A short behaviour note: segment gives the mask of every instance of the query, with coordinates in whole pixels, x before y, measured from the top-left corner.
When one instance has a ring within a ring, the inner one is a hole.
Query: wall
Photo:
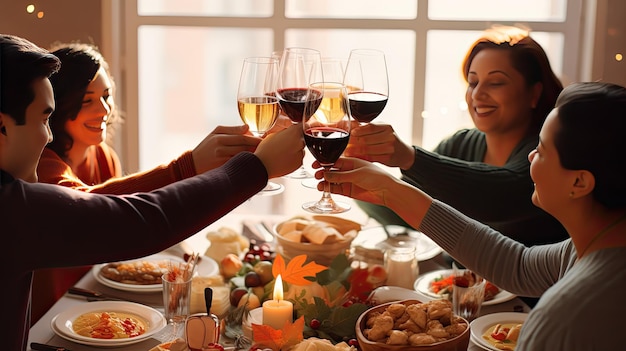
[[[0,33],[17,35],[25,38],[42,47],[47,48],[56,41],[68,42],[75,41],[86,42],[101,46],[102,42],[102,0],[58,0],[36,1],[12,0],[1,0],[0,5]],[[27,13],[26,8],[27,4],[36,4],[34,13]],[[37,18],[37,12],[43,11],[44,15],[41,19]]]

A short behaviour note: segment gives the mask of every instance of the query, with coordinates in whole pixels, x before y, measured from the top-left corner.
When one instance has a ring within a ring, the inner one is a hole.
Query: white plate
[[[99,301],[74,306],[56,315],[51,322],[51,326],[54,332],[61,337],[68,340],[85,345],[96,346],[117,347],[137,343],[149,338],[166,326],[166,321],[162,313],[150,307],[141,304],[121,301]],[[125,339],[99,339],[82,336],[75,333],[72,327],[74,320],[83,314],[93,312],[118,312],[134,314],[144,319],[147,323],[146,332],[136,337]]]
[[[482,336],[488,329],[496,324],[515,323],[524,323],[528,317],[528,313],[510,312],[504,312],[500,313],[495,313],[486,315],[478,318],[470,323],[470,335],[471,339],[474,343],[482,348],[487,350],[500,351],[500,350],[496,348],[483,339]]]
[[[428,237],[422,233],[414,230],[407,230],[405,227],[392,225],[388,225],[386,228],[392,235],[407,232],[410,240],[415,240],[417,243],[417,250],[416,255],[419,261],[424,261],[432,258],[439,254],[444,250]],[[358,245],[370,249],[379,249],[383,251],[390,246],[387,235],[382,226],[378,227],[368,228],[361,231],[353,241],[351,245],[354,247]],[[402,237],[395,236],[396,241]]]
[[[443,277],[445,278],[453,273],[453,269],[448,269],[446,270],[439,270],[430,272],[420,276],[416,280],[414,284],[414,289],[424,297],[430,300],[438,299],[442,298],[442,296],[433,292],[429,289],[431,281]],[[514,299],[517,296],[500,288],[500,292],[494,296],[494,298],[488,301],[484,301],[482,305],[486,306],[498,304]]]
[[[128,284],[115,281],[106,278],[100,274],[100,269],[106,265],[107,263],[96,265],[91,270],[95,280],[104,285],[115,289],[134,292],[144,292],[142,293],[158,292],[162,291],[162,284],[139,285],[135,284]],[[219,265],[212,258],[202,255],[196,268],[196,275],[205,276],[211,276],[219,274]],[[158,261],[161,260],[170,260],[176,262],[184,262],[183,258],[169,253],[160,253],[141,258],[140,260]],[[132,262],[137,260],[128,260]]]

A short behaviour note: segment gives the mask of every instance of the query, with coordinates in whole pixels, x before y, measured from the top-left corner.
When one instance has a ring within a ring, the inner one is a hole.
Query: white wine
[[[318,121],[325,123],[335,123],[341,121],[345,115],[349,114],[347,101],[345,93],[345,90],[342,85],[333,83],[318,84],[314,84],[315,87],[322,89],[324,94],[322,101],[315,114]]]
[[[271,128],[277,120],[280,110],[277,98],[272,96],[261,96],[257,97],[249,97],[238,99],[238,111],[244,123],[248,125],[250,130],[254,135],[261,136]]]

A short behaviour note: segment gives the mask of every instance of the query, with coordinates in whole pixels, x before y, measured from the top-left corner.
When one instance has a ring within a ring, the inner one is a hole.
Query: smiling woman
[[[113,98],[115,86],[107,63],[95,46],[81,43],[59,44],[51,50],[61,61],[61,70],[50,79],[54,90],[56,109],[50,119],[54,141],[43,150],[37,170],[40,182],[62,185],[86,192],[106,194],[125,194],[153,190],[218,167],[235,155],[243,151],[252,151],[262,139],[247,134],[247,126],[217,127],[192,150],[186,151],[172,161],[143,172],[122,176],[122,170],[117,153],[106,143],[113,122],[118,120],[115,103]],[[90,267],[73,268],[38,271],[35,275],[33,303],[33,321],[43,313],[81,277],[85,274]]]

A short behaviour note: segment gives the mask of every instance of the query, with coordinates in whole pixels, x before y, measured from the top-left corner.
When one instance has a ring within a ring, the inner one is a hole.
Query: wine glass
[[[389,92],[388,81],[388,76],[385,55],[382,51],[371,49],[355,49],[350,52],[343,81],[349,92],[348,98],[352,117],[362,125],[370,123],[373,120],[381,113],[387,104]]]
[[[322,66],[323,77],[325,82],[332,82],[341,84],[343,80],[344,74],[344,70],[346,63],[345,59],[341,59],[333,57],[323,57],[321,62]],[[308,188],[317,189],[318,180],[311,176],[301,181],[302,185]]]
[[[321,63],[321,53],[317,50],[308,48],[290,47],[283,50],[280,61],[276,93],[282,113],[290,118],[293,124],[302,123],[306,95],[309,87],[310,83],[323,81],[323,75]],[[302,165],[300,168],[285,177],[300,179],[312,177]]]
[[[343,84],[335,82],[323,82],[311,83],[306,98],[303,117],[303,129],[305,142],[309,150],[316,159],[326,170],[330,170],[345,149],[349,141],[351,124],[350,110],[347,99],[347,90]],[[322,197],[319,201],[308,202],[302,205],[302,209],[319,214],[333,214],[345,212],[350,209],[350,205],[332,200],[329,182],[324,182],[324,189]],[[312,116],[307,119],[307,115]]]
[[[248,125],[251,133],[258,137],[263,137],[268,130],[272,128],[278,117],[279,111],[278,99],[275,97],[276,81],[278,74],[278,62],[275,58],[267,57],[249,57],[244,60],[238,88],[237,98],[237,102],[239,114],[244,123]],[[257,195],[275,195],[280,193],[284,190],[284,186],[280,184],[268,181],[266,187],[261,190]]]

